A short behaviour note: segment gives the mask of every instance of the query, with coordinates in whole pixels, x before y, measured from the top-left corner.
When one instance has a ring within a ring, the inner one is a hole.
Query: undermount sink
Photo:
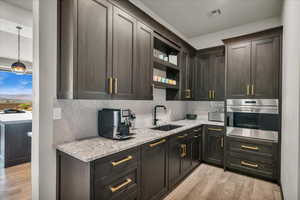
[[[182,127],[183,126],[178,125],[174,125],[168,124],[167,125],[159,126],[160,127],[150,128],[153,130],[168,131]]]

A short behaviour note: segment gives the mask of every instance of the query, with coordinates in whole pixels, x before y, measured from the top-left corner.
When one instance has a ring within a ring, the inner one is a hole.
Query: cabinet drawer
[[[231,152],[228,152],[227,155],[226,164],[227,162],[227,167],[231,169],[235,169],[246,173],[249,174],[266,177],[267,178],[272,178],[275,176],[276,170],[276,163],[271,160],[263,158],[264,157],[255,156],[251,156],[243,154]]]
[[[134,148],[129,150],[110,156],[106,158],[95,161],[95,168],[94,166],[95,174],[95,179],[104,179],[108,177],[110,177],[128,170],[137,168],[139,158],[138,155],[138,149]]]
[[[94,192],[95,200],[133,200],[137,199],[138,193],[138,179],[137,170],[133,170],[122,175],[121,176],[114,179],[106,180],[107,181],[96,180],[94,186]]]
[[[222,126],[216,126],[208,125],[210,126],[206,126],[206,132],[209,134],[224,134],[224,127]]]
[[[251,155],[263,156],[271,158],[273,157],[276,158],[276,144],[270,142],[266,142],[256,141],[244,139],[238,139],[230,137],[227,138],[229,138],[227,148],[230,151],[245,153]]]

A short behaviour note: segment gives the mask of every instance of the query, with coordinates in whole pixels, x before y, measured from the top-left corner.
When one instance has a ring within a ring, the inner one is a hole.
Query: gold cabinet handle
[[[212,97],[212,93],[210,89],[209,92],[208,96],[209,94],[209,99],[213,98]]]
[[[185,98],[191,98],[191,90],[190,89],[186,89],[185,91],[186,93]]]
[[[149,144],[150,147],[154,147],[158,145],[166,142],[166,139],[162,139],[164,140],[161,140],[155,143]]]
[[[181,144],[180,146],[182,151],[180,155],[181,157],[185,157],[186,155],[186,144]]]
[[[241,149],[245,149],[258,151],[259,149],[259,147],[255,146],[253,146],[241,145]]]
[[[251,91],[251,95],[254,96],[255,95],[254,84],[252,84]]]
[[[258,164],[252,164],[245,161],[241,161],[241,165],[248,166],[249,167],[258,168]]]
[[[221,148],[224,148],[224,137],[221,137]]]
[[[187,137],[189,135],[187,134],[183,134],[185,135],[177,136],[177,138],[181,139]]]
[[[111,192],[113,192],[113,193],[117,191],[131,183],[133,181],[129,178],[127,178],[125,182],[115,187],[110,187]]]
[[[118,94],[118,79],[116,78],[114,78],[114,94]]]
[[[109,84],[109,88],[108,91],[109,89],[109,94],[112,94],[113,92],[113,78],[111,77],[108,78]]]
[[[213,90],[212,93],[212,99],[215,99],[215,90]]]
[[[115,161],[110,163],[114,166],[117,166],[125,162],[132,160],[134,158],[132,156],[128,156],[128,157],[119,161]]]
[[[246,86],[247,90],[247,96],[251,95],[250,94],[250,85],[248,85]]]
[[[222,132],[223,130],[224,129],[212,128],[208,128],[209,131],[213,131]]]

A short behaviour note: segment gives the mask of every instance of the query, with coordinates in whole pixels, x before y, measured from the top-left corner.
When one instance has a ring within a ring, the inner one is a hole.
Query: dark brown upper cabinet
[[[136,73],[137,71],[136,81],[137,93],[136,91],[137,96],[136,97],[137,99],[148,100],[152,100],[153,98],[153,89],[152,85],[153,69],[153,30],[148,27],[142,23],[138,22],[137,27],[137,68]]]
[[[280,79],[281,59],[281,39],[282,27],[274,29],[237,38],[225,40],[227,61],[226,66],[227,82],[226,97],[229,99],[245,98],[270,99],[279,98]]]
[[[113,80],[113,99],[134,99],[135,97],[136,87],[135,89],[136,82],[135,84],[137,74],[136,69],[136,33],[137,23],[136,19],[116,7],[113,8],[114,13],[113,18]]]
[[[76,1],[72,0],[66,0],[62,1],[59,1],[59,16],[60,24],[59,28],[60,33],[59,56],[60,60],[58,72],[59,81],[58,88],[58,98],[79,99],[106,99],[110,98],[108,91],[109,89],[109,77],[111,77],[112,70],[112,10],[113,6],[104,0],[99,0],[95,1],[91,0],[80,0]]]
[[[59,3],[59,31],[60,41],[59,58],[60,60],[58,72],[58,98],[77,99],[134,99],[149,100],[153,99],[152,94],[153,46],[153,32],[150,28],[139,22],[136,18],[105,0],[61,0]]]
[[[180,66],[181,70],[181,99],[184,100],[191,100],[194,98],[193,81],[194,80],[193,75],[195,62],[195,58],[191,55],[185,51],[182,51],[181,54]]]
[[[248,95],[250,91],[250,78],[251,50],[251,43],[249,42],[244,42],[232,45],[231,45],[227,47],[227,82],[227,98],[247,98]]]
[[[281,62],[280,57],[281,53],[280,52],[280,36],[270,38],[254,40],[252,42],[252,64],[251,71],[252,81],[251,92],[254,98],[278,98],[279,88],[279,84],[280,76],[279,78],[280,62]]]
[[[197,53],[197,61],[194,71],[194,80],[195,100],[201,100],[220,101],[224,100],[225,86],[225,62],[224,47],[223,46],[219,47],[216,47],[202,50]]]

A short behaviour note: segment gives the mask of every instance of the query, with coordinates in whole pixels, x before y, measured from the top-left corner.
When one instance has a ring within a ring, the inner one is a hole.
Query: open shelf
[[[153,84],[155,88],[166,89],[171,89],[178,90],[179,89],[178,85],[172,85],[164,83],[153,81]]]
[[[163,60],[156,57],[153,57],[154,67],[159,69],[161,70],[165,70],[169,68],[172,69],[176,70],[180,71],[179,70],[178,66],[175,65],[169,62]]]

